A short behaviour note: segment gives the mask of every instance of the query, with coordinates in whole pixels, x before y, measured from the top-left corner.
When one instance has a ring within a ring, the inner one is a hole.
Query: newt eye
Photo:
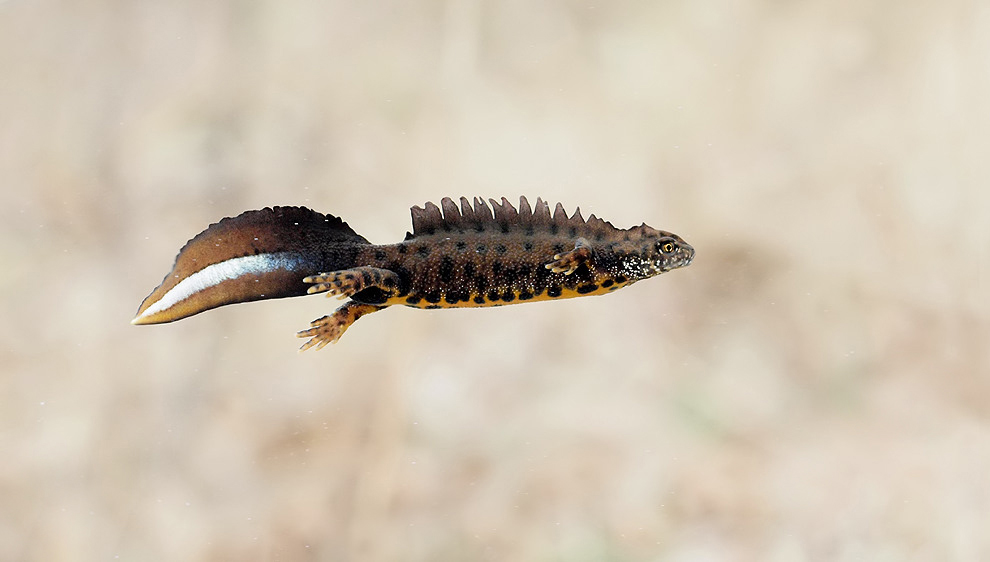
[[[667,240],[659,243],[658,246],[661,252],[665,254],[671,254],[675,251],[676,247],[673,241]]]

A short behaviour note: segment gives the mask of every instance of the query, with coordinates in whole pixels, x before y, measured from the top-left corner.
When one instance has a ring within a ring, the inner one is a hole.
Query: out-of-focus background
[[[10,0],[0,3],[0,214],[0,560],[568,560],[987,560],[990,556],[990,227],[990,4],[978,0],[916,1],[466,2],[405,2]],[[409,227],[408,206],[461,195],[545,197],[627,227],[642,222],[679,233],[698,249],[694,265],[605,297],[482,310],[428,312],[398,307],[359,321],[336,346],[299,355],[294,333],[338,304],[321,296],[231,306],[165,326],[135,327],[128,324],[141,300],[161,281],[184,241],[224,216],[273,204],[302,204],[339,215],[373,242],[397,242]]]

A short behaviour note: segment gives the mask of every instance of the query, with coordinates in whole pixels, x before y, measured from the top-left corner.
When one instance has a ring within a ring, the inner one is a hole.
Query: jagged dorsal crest
[[[552,214],[549,205],[541,198],[537,198],[535,206],[531,207],[526,197],[522,196],[517,210],[504,196],[500,201],[489,199],[490,205],[476,196],[472,202],[465,197],[460,197],[460,208],[451,198],[443,198],[439,207],[430,201],[423,207],[411,207],[413,233],[407,233],[406,239],[448,232],[491,232],[508,233],[521,230],[527,234],[544,233],[570,235],[599,239],[619,231],[612,224],[592,215],[586,221],[577,208],[572,216],[568,217],[561,203],[557,203]]]

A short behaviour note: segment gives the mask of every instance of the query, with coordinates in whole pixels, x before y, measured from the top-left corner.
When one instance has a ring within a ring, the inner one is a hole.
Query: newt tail
[[[677,235],[645,225],[620,230],[592,214],[586,221],[578,210],[569,218],[559,202],[552,213],[546,202],[538,198],[534,207],[522,196],[517,210],[507,199],[472,202],[462,196],[459,207],[451,198],[411,209],[413,229],[400,244],[373,245],[337,217],[301,207],[277,207],[247,212],[212,225],[187,243],[178,254],[173,269],[140,306],[133,324],[154,324],[175,321],[222,305],[324,292],[347,301],[333,313],[314,321],[297,336],[310,338],[300,349],[319,348],[334,342],[360,317],[396,304],[425,309],[492,306],[602,294],[692,263],[694,249]]]

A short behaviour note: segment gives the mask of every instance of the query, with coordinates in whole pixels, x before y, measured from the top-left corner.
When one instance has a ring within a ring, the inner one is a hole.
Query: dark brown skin
[[[227,231],[251,217],[251,228],[274,232],[286,240],[299,240],[296,230],[308,226],[306,247],[296,260],[294,252],[266,274],[267,255],[284,256],[285,242],[270,242],[265,247],[224,251],[224,241],[209,236],[216,224],[188,244],[180,254],[173,273],[142,305],[135,323],[170,321],[198,312],[197,295],[221,293],[224,299],[213,298],[208,308],[231,302],[300,295],[298,279],[310,285],[308,293],[324,292],[350,299],[333,314],[312,322],[299,336],[311,338],[301,349],[318,348],[336,341],[355,320],[366,314],[398,304],[420,308],[482,307],[607,293],[649,277],[690,264],[695,250],[678,236],[643,225],[623,230],[592,216],[585,222],[578,211],[568,218],[559,203],[552,215],[546,203],[538,199],[534,209],[521,197],[518,211],[504,198],[499,202],[461,199],[459,207],[447,197],[441,201],[442,210],[429,202],[425,208],[412,207],[414,230],[400,244],[371,245],[335,217],[289,207],[243,214],[227,225]],[[278,273],[286,290],[260,296],[253,287]],[[174,305],[162,306],[183,291],[174,290],[184,277],[194,277],[185,283],[190,296]],[[193,265],[184,259],[184,252],[201,254]],[[316,216],[300,225],[298,214],[306,211]],[[276,213],[260,222],[252,213]],[[238,268],[261,268],[241,275]],[[330,229],[324,237],[319,236],[320,228]],[[209,259],[202,254],[214,252],[217,258]],[[191,274],[206,269],[206,273],[195,276]],[[291,213],[291,221],[281,218]]]
[[[484,307],[540,300],[552,300],[611,292],[639,280],[689,264],[695,251],[678,236],[643,225],[622,231],[593,216],[585,222],[578,213],[567,219],[560,204],[552,217],[541,199],[532,213],[524,197],[517,212],[504,197],[501,203],[491,200],[494,216],[488,214],[486,204],[476,198],[474,207],[463,197],[459,210],[449,198],[442,201],[444,212],[429,204],[423,211],[413,211],[416,233],[400,244],[362,248],[355,261],[395,275],[346,289],[346,280],[335,286],[336,275],[319,275],[304,280],[315,283],[310,292],[326,291],[348,297],[366,313],[397,304],[422,308]],[[321,346],[336,340],[348,326],[330,318],[321,320],[299,335],[313,337],[304,347]]]

